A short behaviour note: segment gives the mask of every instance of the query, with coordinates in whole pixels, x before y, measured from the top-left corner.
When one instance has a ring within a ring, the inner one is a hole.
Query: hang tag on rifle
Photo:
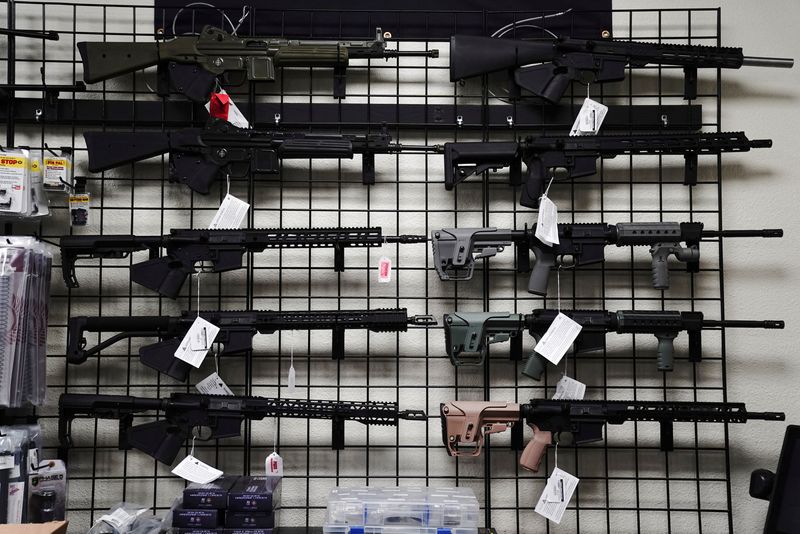
[[[553,322],[534,348],[534,351],[538,353],[552,363],[557,365],[582,330],[582,326],[564,314],[559,312]]]
[[[597,134],[608,111],[608,107],[587,97],[584,102],[577,116],[570,132],[570,136],[592,136]]]
[[[216,371],[195,385],[197,389],[201,394],[214,395],[218,395],[233,396],[233,393]]]
[[[265,461],[265,467],[266,475],[270,477],[283,477],[283,460],[278,453],[273,451],[270,455],[268,455]]]
[[[535,508],[535,512],[556,523],[560,523],[564,513],[567,508],[579,481],[578,478],[557,467],[556,467],[548,479],[547,484],[539,499]]]
[[[249,204],[228,193],[224,198],[209,226],[209,229],[239,229],[246,216],[250,206]]]
[[[206,484],[211,482],[223,475],[223,471],[217,469],[199,460],[190,454],[181,461],[172,471],[172,473],[188,481],[200,484]]]
[[[296,372],[292,363],[288,371],[287,386],[287,395],[294,395],[296,387]]]
[[[560,244],[558,232],[558,212],[556,204],[549,199],[545,193],[540,199],[535,236],[543,243],[548,246],[552,246],[555,244]]]
[[[378,274],[378,283],[387,283],[391,282],[392,266],[392,260],[388,257],[384,256],[379,259]]]
[[[211,117],[223,119],[240,128],[250,128],[249,123],[228,93],[223,89],[218,92],[211,93],[210,100],[205,106]]]
[[[215,325],[198,316],[189,329],[174,354],[175,357],[184,361],[196,368],[199,368],[211,347],[220,329]]]
[[[553,400],[583,400],[585,393],[586,385],[581,382],[564,375],[559,381],[556,386],[556,391],[553,397]]]

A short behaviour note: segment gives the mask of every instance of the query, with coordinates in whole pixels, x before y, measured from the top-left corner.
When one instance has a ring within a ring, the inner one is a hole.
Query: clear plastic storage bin
[[[402,487],[386,488],[369,487],[349,488],[338,488],[332,490],[328,498],[327,517],[323,530],[324,534],[478,534],[479,505],[473,491],[467,488]]]

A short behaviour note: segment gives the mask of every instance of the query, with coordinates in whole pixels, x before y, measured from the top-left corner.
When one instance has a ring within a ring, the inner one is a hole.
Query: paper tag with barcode
[[[283,477],[283,460],[277,452],[273,452],[265,459],[265,468],[267,476],[272,476]]]
[[[579,334],[582,329],[582,326],[564,314],[559,312],[553,322],[534,348],[535,351],[554,364],[558,364]]]
[[[546,245],[551,246],[555,244],[560,244],[558,232],[558,212],[556,204],[549,199],[545,194],[540,199],[535,235],[540,241]]]
[[[599,131],[609,108],[604,105],[589,98],[586,98],[575,120],[570,132],[570,136],[589,136],[596,135]]]
[[[578,478],[557,467],[548,479],[547,484],[539,499],[535,508],[535,512],[556,523],[560,523],[566,509],[579,482]]]
[[[174,354],[175,357],[184,361],[197,368],[199,368],[211,347],[220,329],[215,325],[207,321],[201,317],[197,317],[187,332]]]
[[[137,510],[136,513],[128,513],[125,509],[119,508],[110,513],[102,516],[101,515],[100,520],[106,522],[118,531],[127,531],[127,527],[136,519],[136,517],[147,510]]]
[[[249,204],[228,193],[223,200],[209,226],[209,229],[239,229],[246,216],[250,206]]]
[[[210,395],[220,395],[233,396],[233,393],[222,379],[216,371],[210,375],[198,383],[197,383],[196,388],[200,393]]]
[[[10,454],[8,455],[0,455],[0,470],[12,469],[15,467],[14,456]]]
[[[236,105],[233,99],[227,93],[224,89],[220,89],[218,93],[228,95],[229,100],[228,103],[228,112],[227,121],[240,128],[250,128],[249,122]],[[206,110],[210,112],[210,101],[205,104]]]
[[[172,471],[172,473],[182,478],[198,484],[207,484],[219,478],[224,472],[210,466],[199,460],[192,455],[187,455]]]
[[[385,256],[380,258],[379,262],[378,271],[378,283],[389,283],[391,280],[392,264],[392,260]]]
[[[564,375],[557,384],[553,400],[560,400],[564,399],[571,400],[583,400],[585,393],[586,385],[581,382]]]

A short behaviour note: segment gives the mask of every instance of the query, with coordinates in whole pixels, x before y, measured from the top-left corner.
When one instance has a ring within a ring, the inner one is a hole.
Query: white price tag
[[[215,325],[207,321],[201,317],[197,317],[184,337],[174,355],[175,357],[184,361],[198,369],[205,358],[215,339],[220,329]]]
[[[265,460],[265,468],[267,476],[283,477],[283,459],[276,452],[272,452]]]
[[[28,452],[28,462],[29,470],[34,471],[38,470],[39,464],[39,456],[37,447],[32,447]]]
[[[222,476],[223,471],[214,468],[197,459],[191,455],[187,455],[172,471],[172,473],[188,481],[200,484],[206,484],[211,482]]]
[[[222,379],[216,371],[195,385],[197,389],[201,394],[214,395],[218,395],[233,396],[233,393]]]
[[[246,216],[249,209],[250,205],[234,196],[229,193],[225,196],[209,226],[209,229],[239,229]]]
[[[535,236],[544,244],[550,246],[560,243],[558,232],[558,212],[556,204],[549,199],[545,194],[540,199]]]
[[[559,468],[555,468],[548,480],[544,490],[536,505],[535,512],[556,523],[560,522],[567,507],[578,484],[579,479]]]
[[[560,312],[534,348],[535,351],[552,363],[557,365],[580,333],[582,326],[567,316]]]
[[[564,399],[571,400],[583,400],[585,393],[586,385],[567,376],[563,376],[557,384],[555,393],[552,400],[560,400]]]
[[[296,372],[294,367],[292,363],[289,369],[288,373],[287,384],[287,395],[294,395],[296,387]]]
[[[245,117],[236,105],[232,97],[228,94],[229,100],[228,114],[227,121],[235,126],[246,129],[250,127],[249,123]],[[206,110],[210,112],[210,101],[205,104]],[[228,95],[224,89],[220,89],[219,93]]]
[[[588,136],[597,134],[608,111],[608,107],[589,98],[586,98],[575,120],[570,132],[570,136]]]

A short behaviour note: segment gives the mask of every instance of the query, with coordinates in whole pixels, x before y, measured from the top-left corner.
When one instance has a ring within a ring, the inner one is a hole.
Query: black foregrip
[[[278,154],[281,159],[292,159],[343,158],[352,159],[354,153],[351,141],[347,139],[327,138],[321,136],[315,137],[293,138],[285,140],[278,148]]]
[[[85,132],[84,136],[89,158],[88,167],[91,172],[99,172],[126,164],[143,160],[166,153],[170,150],[170,137],[168,133],[162,132]]]
[[[83,65],[84,82],[93,83],[118,76],[158,64],[159,60],[158,43],[106,42],[79,42],[77,45]]]

